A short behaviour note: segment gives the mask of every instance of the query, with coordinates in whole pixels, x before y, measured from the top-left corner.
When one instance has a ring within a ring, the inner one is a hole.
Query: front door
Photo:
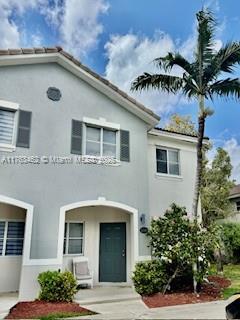
[[[126,223],[100,223],[100,242],[99,265],[99,282],[126,282]]]

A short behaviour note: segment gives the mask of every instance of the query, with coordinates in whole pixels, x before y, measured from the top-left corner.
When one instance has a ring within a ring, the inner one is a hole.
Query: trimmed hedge
[[[77,283],[72,273],[68,271],[63,272],[57,271],[47,271],[39,274],[38,279],[41,289],[39,296],[39,299],[42,300],[52,302],[72,302],[74,296],[77,291]]]
[[[167,282],[167,274],[165,268],[160,262],[159,260],[152,260],[150,261],[138,262],[135,267],[135,272],[134,270],[132,278],[135,288],[136,292],[140,294],[141,295],[150,295],[159,292],[161,292],[164,286]]]

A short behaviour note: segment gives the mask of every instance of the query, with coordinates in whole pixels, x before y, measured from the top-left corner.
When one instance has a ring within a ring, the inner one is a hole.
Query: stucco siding
[[[194,189],[194,184],[196,172],[196,145],[192,143],[164,137],[149,135],[148,152],[149,161],[148,165],[149,179],[149,194],[150,216],[162,216],[166,210],[173,202],[181,206],[185,206],[189,214],[191,214],[192,205]],[[180,162],[180,176],[172,177],[168,175],[161,175],[157,174],[156,163],[156,146],[160,147],[171,148],[179,150]]]
[[[130,153],[131,161],[127,163],[122,162],[120,166],[115,167],[96,165],[63,165],[45,164],[35,165],[31,164],[25,165],[0,165],[1,178],[0,185],[0,194],[18,199],[34,205],[31,251],[31,258],[55,258],[57,250],[59,211],[61,206],[71,203],[84,200],[94,200],[102,196],[109,200],[126,204],[138,209],[140,213],[148,214],[148,189],[147,164],[147,124],[72,74],[56,64],[41,64],[37,65],[14,66],[1,68],[2,80],[0,86],[0,95],[2,99],[19,103],[21,109],[32,111],[32,124],[30,149],[19,148],[13,153],[8,153],[7,156],[27,155],[32,156],[52,155],[61,156],[70,156],[71,132],[71,119],[81,120],[85,117],[97,118],[102,117],[111,122],[120,124],[121,129],[130,130]],[[58,102],[54,102],[48,99],[46,93],[49,86],[54,86],[60,89],[62,93],[62,99]],[[139,233],[140,243],[140,255],[143,255],[149,251],[145,244],[145,236]],[[0,152],[0,156],[6,155]]]

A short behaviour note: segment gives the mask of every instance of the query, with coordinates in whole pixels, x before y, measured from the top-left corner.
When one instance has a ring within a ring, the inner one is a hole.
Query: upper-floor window
[[[237,211],[240,211],[240,201],[237,201],[236,203],[236,207]]]
[[[24,235],[25,223],[21,221],[0,221],[0,256],[2,256],[22,255],[23,249]]]
[[[83,121],[77,120],[72,119],[71,147],[71,153],[84,156],[93,156],[93,158],[96,158],[96,163],[108,163],[104,160],[110,161],[114,161],[110,163],[118,164],[121,161],[130,162],[130,132],[127,130],[121,130],[119,124],[107,122],[104,118],[95,119],[84,117]],[[88,160],[92,161],[93,159]]]
[[[157,148],[156,151],[157,172],[157,173],[173,175],[180,175],[180,171],[179,154],[179,150],[162,148]]]
[[[14,151],[16,147],[22,147],[29,148],[30,144],[31,115],[31,111],[20,110],[18,104],[16,103],[3,100],[0,100],[0,150],[3,151],[10,151],[10,152]]]
[[[64,246],[63,250],[64,254],[83,254],[83,223],[75,222],[66,222],[65,224],[64,237]]]
[[[4,108],[0,108],[0,144],[4,144],[11,145],[13,144],[14,132],[14,127],[15,111],[3,109]]]
[[[108,129],[95,127],[87,125],[86,128],[86,155],[101,156],[108,156],[116,158],[116,132],[117,131]]]

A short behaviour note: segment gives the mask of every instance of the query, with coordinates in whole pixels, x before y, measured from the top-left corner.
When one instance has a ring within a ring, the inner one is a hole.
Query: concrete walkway
[[[179,306],[158,308],[148,309],[142,301],[139,295],[135,293],[133,289],[129,287],[97,287],[91,290],[89,289],[81,289],[77,294],[75,298],[80,305],[99,314],[92,316],[79,317],[78,319],[124,319],[128,320],[133,319],[225,319],[225,307],[232,299],[225,301],[220,301],[204,303],[183,305]],[[18,300],[17,293],[11,294],[0,294],[0,319],[3,319],[6,315],[11,307],[17,303]]]
[[[87,305],[100,304],[114,302],[121,302],[126,301],[139,300],[141,299],[139,295],[135,292],[133,288],[128,286],[117,286],[105,287],[101,286],[103,287],[95,287],[92,289],[80,289],[76,295],[74,300],[80,304],[81,305]]]
[[[121,302],[100,304],[90,305],[84,306],[91,310],[99,313],[99,314],[92,316],[81,317],[81,319],[124,319],[128,320],[133,319],[226,319],[225,314],[225,307],[227,303],[226,301],[221,301],[205,303],[183,305],[179,306],[148,309],[142,301],[131,301],[127,302]]]
[[[5,294],[0,294],[0,319],[3,319],[8,313],[10,308],[12,308],[18,301],[18,293],[7,293]]]

